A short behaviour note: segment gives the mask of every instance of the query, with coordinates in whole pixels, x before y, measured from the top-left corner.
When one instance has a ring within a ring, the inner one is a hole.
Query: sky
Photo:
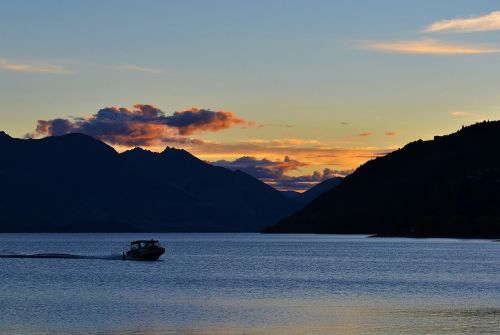
[[[152,1],[0,1],[0,129],[15,137],[41,137],[80,131],[101,139],[121,151],[138,146],[157,151],[169,146],[184,148],[200,158],[226,167],[242,169],[281,189],[303,190],[324,179],[347,174],[364,162],[416,140],[452,132],[467,124],[500,118],[500,2],[490,0],[376,1],[333,0],[327,1]]]

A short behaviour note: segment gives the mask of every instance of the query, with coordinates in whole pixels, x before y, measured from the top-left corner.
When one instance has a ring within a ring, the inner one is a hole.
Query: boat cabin
[[[131,244],[131,250],[145,249],[148,248],[159,248],[161,247],[158,241],[159,240],[155,240],[151,239],[153,240],[140,240],[132,241]]]

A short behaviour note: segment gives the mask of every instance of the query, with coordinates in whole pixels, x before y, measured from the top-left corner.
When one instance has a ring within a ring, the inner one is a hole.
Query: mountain
[[[302,194],[301,192],[290,190],[281,191],[281,193],[287,197],[287,198],[292,199],[299,199]]]
[[[82,134],[72,134],[41,139],[15,139],[0,131],[0,231],[39,232],[148,231],[257,231],[297,209],[292,201],[270,186],[240,171],[233,171],[205,163],[184,150],[167,148],[159,154],[138,148],[119,154],[111,147],[102,142]]]
[[[309,203],[322,194],[326,192],[331,190],[340,184],[343,179],[342,177],[334,177],[323,181],[312,187],[305,192],[301,193],[300,198],[301,203],[305,205]]]
[[[434,140],[426,141],[419,140],[385,156],[374,159],[361,166],[352,174],[345,178],[341,184],[330,191],[323,194],[300,211],[267,228],[264,232],[295,233],[375,234],[388,236],[443,237],[500,237],[500,121],[475,124],[447,136],[436,136]]]
[[[289,190],[285,191],[280,192],[289,198],[293,200],[301,206],[303,207],[323,193],[328,191],[339,185],[343,178],[341,177],[334,177],[323,181],[315,185],[309,189],[301,193],[296,191]]]

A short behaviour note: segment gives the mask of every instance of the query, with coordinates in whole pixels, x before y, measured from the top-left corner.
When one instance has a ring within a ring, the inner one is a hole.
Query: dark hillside
[[[479,123],[447,136],[438,136],[430,141],[419,140],[385,156],[370,161],[360,167],[338,186],[322,195],[297,213],[268,228],[265,232],[324,233],[350,233],[373,234],[396,236],[430,236],[483,237],[500,236],[500,121]]]

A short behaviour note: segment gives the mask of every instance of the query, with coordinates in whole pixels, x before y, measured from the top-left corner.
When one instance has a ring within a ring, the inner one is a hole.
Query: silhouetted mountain
[[[298,199],[303,194],[300,192],[291,190],[287,190],[285,191],[281,191],[281,193],[290,199]]]
[[[437,136],[431,141],[417,141],[387,155],[365,163],[352,174],[344,179],[340,185],[320,196],[300,211],[264,231],[269,232],[316,233],[352,233],[400,236],[492,237],[500,235],[500,121],[485,122],[464,128],[458,132],[447,136]]]
[[[323,193],[328,191],[339,185],[343,178],[341,177],[335,177],[323,181],[315,185],[309,189],[301,193],[296,191],[289,190],[280,192],[290,199],[294,200],[298,205],[302,206],[306,205],[313,200]]]
[[[335,177],[323,181],[312,187],[306,191],[301,194],[300,198],[301,204],[305,205],[309,203],[322,194],[326,192],[331,190],[342,182],[343,178],[341,177]]]
[[[205,163],[183,150],[168,148],[159,154],[138,148],[119,154],[111,147],[86,135],[76,134],[40,139],[14,139],[0,131],[0,231],[55,231],[59,232],[88,231],[257,231],[296,209],[293,202],[272,187],[242,172],[235,172]]]

